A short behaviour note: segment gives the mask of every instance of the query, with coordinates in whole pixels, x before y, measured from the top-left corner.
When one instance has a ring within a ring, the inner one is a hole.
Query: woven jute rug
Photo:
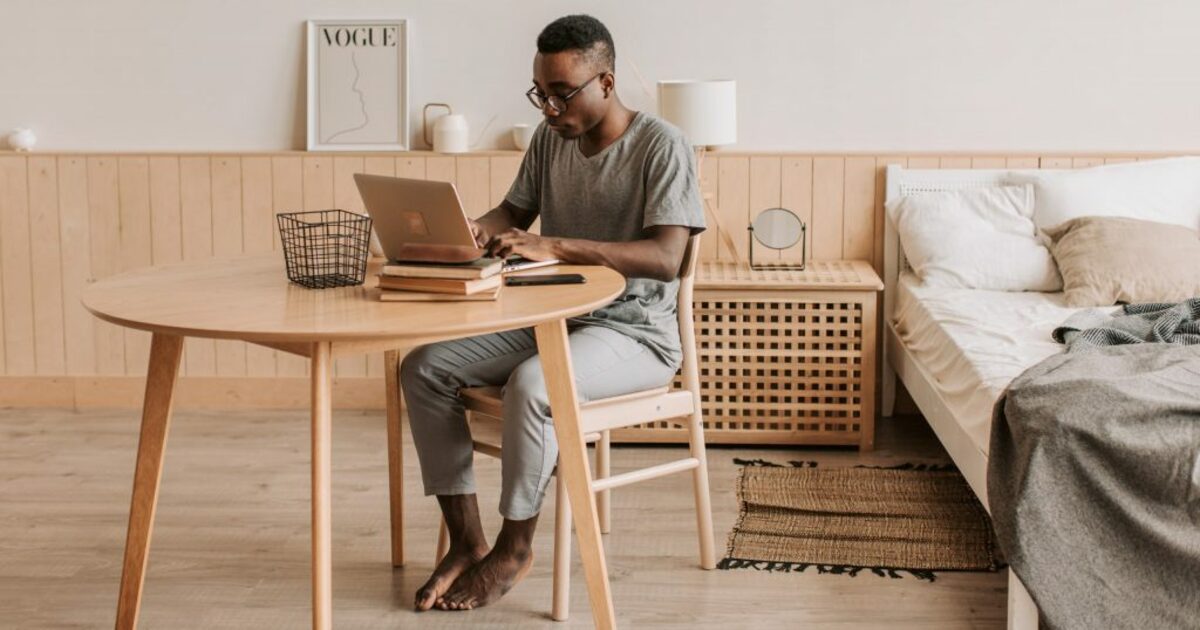
[[[936,571],[995,570],[1003,566],[988,515],[960,474],[949,465],[907,465],[889,468],[864,467],[821,468],[810,462],[793,462],[786,467],[765,462],[734,460],[743,465],[738,484],[739,517],[729,539],[728,553],[717,568],[797,572],[813,567],[821,573],[856,575],[864,570],[881,576],[901,577],[901,571],[932,582]]]

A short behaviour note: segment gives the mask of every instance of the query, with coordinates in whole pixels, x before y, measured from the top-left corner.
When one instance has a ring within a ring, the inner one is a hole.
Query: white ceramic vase
[[[37,139],[35,135],[30,129],[24,128],[17,128],[7,138],[9,144],[15,151],[28,151],[36,145]]]

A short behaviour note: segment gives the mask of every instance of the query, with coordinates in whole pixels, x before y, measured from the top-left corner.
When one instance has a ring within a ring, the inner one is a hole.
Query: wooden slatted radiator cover
[[[811,262],[804,271],[756,271],[743,264],[728,262],[702,262],[696,284],[694,308],[706,441],[710,443],[769,444],[857,445],[867,450],[873,446],[875,411],[876,303],[882,283],[868,263],[860,261]],[[687,431],[681,423],[664,421],[613,431],[613,439],[624,442],[687,442]]]

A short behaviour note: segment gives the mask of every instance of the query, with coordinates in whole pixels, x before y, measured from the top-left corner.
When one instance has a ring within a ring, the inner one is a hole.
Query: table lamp
[[[660,117],[682,130],[697,151],[697,171],[700,180],[704,157],[709,147],[736,143],[737,130],[736,101],[736,80],[666,80],[658,82],[658,101]],[[741,259],[730,235],[722,226],[718,215],[709,202],[711,195],[704,194],[702,186],[702,196],[706,209],[734,260],[740,262]]]

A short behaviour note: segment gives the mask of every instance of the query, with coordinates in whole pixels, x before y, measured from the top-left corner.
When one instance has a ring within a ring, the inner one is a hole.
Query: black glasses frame
[[[548,105],[551,109],[560,114],[565,112],[568,105],[568,101],[574,97],[595,80],[608,72],[602,72],[597,74],[581,85],[564,96],[552,95],[548,96],[539,92],[536,85],[530,88],[525,94],[530,103],[537,109],[542,110]]]

